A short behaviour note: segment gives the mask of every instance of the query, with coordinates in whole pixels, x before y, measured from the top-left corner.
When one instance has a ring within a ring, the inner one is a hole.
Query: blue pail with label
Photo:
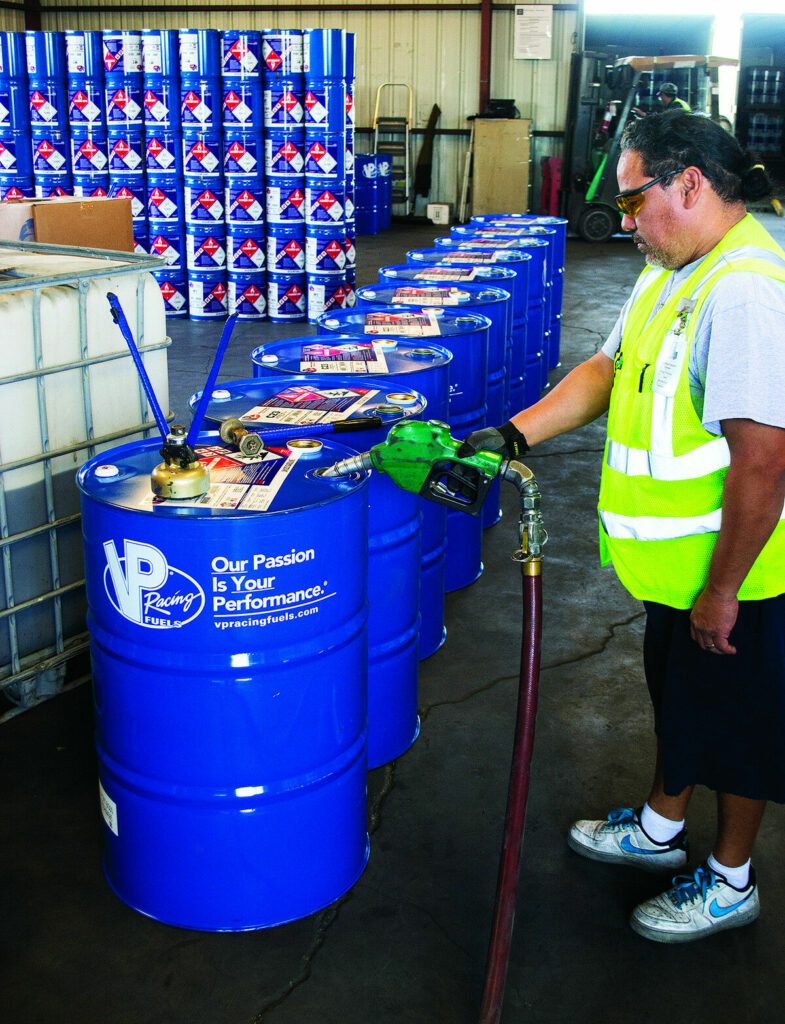
[[[305,272],[305,229],[304,225],[280,224],[269,224],[267,228],[267,269],[269,273],[300,274]]]
[[[189,317],[194,320],[204,320],[225,319],[228,314],[228,298],[226,272],[224,268],[220,270],[207,270],[203,271],[193,270],[188,270],[188,301]]]
[[[294,29],[288,30],[262,29],[262,53],[263,73],[265,78],[271,75],[279,75],[286,76],[303,74],[303,31]]]
[[[268,272],[268,301],[267,305],[268,319],[274,322],[297,322],[306,320],[307,288],[306,274],[298,274],[272,273]]]
[[[190,223],[186,225],[186,243],[187,265],[189,270],[213,270],[226,269],[226,231],[224,225],[216,224],[203,225]]]
[[[264,178],[261,174],[248,177],[234,176],[226,180],[225,192],[226,225],[263,225],[265,220],[265,195]]]
[[[230,315],[235,314],[242,320],[266,320],[267,304],[267,283],[265,274],[239,272],[230,270],[228,274],[228,306]]]

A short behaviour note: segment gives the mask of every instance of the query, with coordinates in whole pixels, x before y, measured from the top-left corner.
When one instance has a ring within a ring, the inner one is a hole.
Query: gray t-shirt
[[[712,291],[699,312],[689,363],[690,389],[694,406],[705,429],[716,436],[721,434],[720,420],[744,418],[761,423],[785,428],[785,285],[762,274],[741,272],[727,275]],[[671,274],[654,314],[702,261],[698,260]],[[613,360],[621,342],[621,326],[629,307],[629,301],[601,350]]]

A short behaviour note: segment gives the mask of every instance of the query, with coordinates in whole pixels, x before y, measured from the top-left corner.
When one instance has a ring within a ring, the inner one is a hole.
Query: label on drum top
[[[199,498],[184,500],[163,499],[150,494],[141,502],[142,507],[153,507],[163,504],[171,506],[235,509],[257,512],[267,511],[301,454],[302,450],[271,446],[265,448],[260,456],[249,458],[238,452],[229,452],[224,447],[200,446],[195,449],[200,462],[208,467],[211,483],[208,492]]]
[[[365,320],[364,333],[370,334],[413,337],[436,336],[441,335],[440,326],[435,313],[431,310],[425,310],[418,313],[394,313],[376,312],[366,314]]]
[[[397,304],[424,305],[452,305],[456,306],[469,300],[472,296],[468,292],[454,288],[441,288],[437,286],[429,288],[415,287],[401,287],[396,289],[393,295],[393,302]]]
[[[384,374],[389,371],[383,346],[373,342],[358,342],[342,345],[317,344],[304,346],[301,353],[300,371],[308,373],[337,373]]]
[[[414,274],[414,278],[419,280],[473,281],[476,277],[478,268],[474,267],[441,267],[435,266],[428,270],[421,270]]]
[[[473,251],[474,247],[467,247],[471,252],[466,251],[454,252],[445,251],[444,255],[440,257],[440,261],[444,263],[465,263],[470,261],[474,263],[487,263],[504,262],[504,254],[493,252],[483,252]],[[494,250],[499,247],[493,245]]]
[[[378,390],[366,388],[315,389],[306,385],[289,387],[252,408],[240,417],[243,423],[264,424],[278,424],[304,426],[341,421],[359,411],[374,397],[378,394]]]
[[[458,244],[459,249],[463,250],[482,249],[501,249],[518,248],[518,244],[516,240],[512,239],[503,239],[495,238],[492,240],[485,240],[480,238],[470,240],[472,242],[462,242]]]

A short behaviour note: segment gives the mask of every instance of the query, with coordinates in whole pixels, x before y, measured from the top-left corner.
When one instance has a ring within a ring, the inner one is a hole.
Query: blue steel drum
[[[288,29],[281,30],[264,28],[262,32],[262,70],[265,77],[272,75],[303,75],[303,34],[302,30]]]
[[[305,29],[303,33],[303,70],[307,80],[343,79],[345,58],[345,32],[340,29]]]
[[[263,225],[265,220],[265,204],[266,200],[263,174],[250,177],[235,176],[226,181],[225,192],[226,224],[231,225],[244,226]]]
[[[223,78],[260,78],[262,66],[261,41],[261,33],[256,30],[225,30],[221,31],[220,48],[220,73]]]
[[[145,76],[143,97],[144,113],[144,121],[146,129],[158,127],[168,127],[174,130],[181,130],[181,115],[180,111],[181,95],[179,79],[172,79],[159,76]]]
[[[318,227],[310,224],[306,227],[305,242],[305,267],[307,275],[318,274],[322,275],[341,274],[345,272],[347,260],[345,229],[333,226],[325,227]]]
[[[66,76],[66,62],[65,39],[64,33],[59,31],[50,32],[27,30],[25,34],[26,60],[26,68],[28,76],[63,80]]]
[[[526,407],[535,403],[539,398],[543,385],[543,374],[548,375],[544,354],[547,350],[548,337],[546,333],[545,306],[547,259],[547,243],[532,238],[495,240],[477,238],[459,242],[449,239],[435,239],[435,248],[444,252],[451,250],[472,255],[487,253],[493,256],[499,252],[515,251],[528,253],[532,259],[528,275],[527,318],[525,336],[525,347],[524,398]]]
[[[228,307],[230,315],[235,314],[242,320],[266,320],[266,305],[267,283],[264,274],[242,272],[229,270],[228,275]]]
[[[223,169],[222,165],[223,151],[222,135],[220,131],[188,132],[183,130],[183,167],[184,175],[194,175],[216,179],[223,179]],[[210,187],[215,187],[211,182]]]
[[[12,132],[30,131],[30,118],[29,91],[26,78],[20,79],[0,78],[0,132],[5,133]]]
[[[344,54],[343,77],[347,82],[353,81],[356,73],[356,37],[355,33],[346,31],[344,34]]]
[[[73,196],[84,198],[101,198],[109,196],[110,184],[110,179],[108,174],[86,174],[86,175],[74,175],[73,192]]]
[[[457,248],[451,251],[440,248],[410,250],[406,255],[408,265],[428,272],[435,267],[472,272],[481,268],[501,268],[514,272],[514,281],[512,291],[513,312],[510,393],[510,407],[512,415],[532,403],[526,401],[525,374],[528,328],[528,288],[529,270],[532,260],[530,254],[515,250],[477,250],[468,253]],[[539,397],[539,374],[533,383]]]
[[[311,178],[306,181],[305,190],[305,224],[310,225],[342,225],[345,221],[345,188],[342,181],[334,180],[328,180]]]
[[[258,275],[266,273],[266,241],[264,223],[243,225],[237,224],[227,224],[227,246],[226,251],[227,267],[230,274],[235,273],[254,274]]]
[[[191,223],[186,225],[186,242],[187,264],[188,269],[207,271],[226,269],[226,232],[225,225],[219,224],[212,224],[204,225]]]
[[[109,169],[110,175],[137,175],[143,178],[145,162],[145,152],[142,128],[119,128],[109,126],[108,131],[109,155]]]
[[[17,200],[34,197],[34,184],[31,176],[3,175],[0,178],[0,200]]]
[[[300,179],[304,173],[304,141],[302,137],[302,132],[282,132],[270,130],[265,136],[264,142],[265,148],[265,159],[264,172],[267,177],[279,178]]]
[[[149,220],[149,253],[165,259],[167,264],[167,269],[171,271],[184,271],[187,265],[186,254],[185,231],[182,225],[165,221],[159,221]]]
[[[179,34],[177,30],[143,29],[141,33],[143,72],[146,86],[150,77],[156,82],[164,79],[176,84],[179,78]]]
[[[449,422],[453,436],[461,440],[487,422],[488,342],[491,323],[487,317],[471,313],[452,313],[441,309],[372,311],[358,308],[341,310],[322,317],[319,322],[319,328],[332,333],[350,333],[368,336],[422,338],[428,342],[433,341],[451,351],[454,357],[450,365],[450,385]],[[473,583],[482,572],[482,518],[448,509],[447,522],[447,552],[445,590],[451,592]]]
[[[449,365],[453,357],[447,349],[429,342],[390,338],[369,338],[362,335],[328,333],[317,338],[302,337],[272,341],[251,352],[254,377],[266,377],[295,373],[308,374],[317,373],[323,380],[329,375],[350,373],[352,379],[388,383],[400,391],[417,391],[426,398],[428,417],[446,422],[449,418]],[[447,513],[444,507],[422,498],[421,599],[420,660],[428,657],[441,647],[445,639],[444,612]]]
[[[321,274],[317,273],[307,274],[307,318],[310,323],[317,323],[322,316],[344,308],[346,299],[346,275],[343,271],[339,273]]]
[[[110,187],[109,194],[111,198],[126,198],[131,200],[132,219],[144,218],[146,211],[146,204],[147,198],[145,182],[143,177],[133,174],[111,174],[110,179]]]
[[[80,130],[75,129],[71,135],[71,166],[73,175],[81,175],[104,174],[108,172],[108,143],[106,131]]]
[[[181,77],[218,79],[220,75],[220,36],[218,30],[210,29],[179,29],[179,40],[180,66]]]
[[[267,269],[269,273],[300,274],[305,272],[305,226],[298,224],[268,224],[267,229]]]
[[[32,177],[34,172],[34,157],[31,147],[31,138],[29,132],[5,132],[0,142],[0,170],[5,175],[10,175],[27,179]],[[59,165],[60,152],[53,152],[47,161],[43,155],[36,158],[39,167],[47,163],[52,163],[61,167],[63,173],[67,173],[67,166]],[[39,146],[38,141],[34,139],[32,146]],[[49,172],[36,169],[36,174]],[[51,173],[56,173],[57,168],[53,166]],[[45,140],[40,144],[46,146]]]
[[[183,171],[182,136],[180,132],[166,128],[156,128],[149,127],[146,131],[146,175],[161,176],[167,175],[181,180]]]
[[[224,191],[222,187],[222,179],[204,179],[198,175],[184,175],[184,189],[185,223],[224,223]]]
[[[231,129],[224,127],[224,173],[226,177],[244,177],[262,175],[264,164],[264,145],[263,134],[261,130],[253,131],[237,128]]]
[[[322,128],[329,133],[343,133],[346,121],[346,94],[343,80],[308,78],[304,99],[304,121],[306,129],[313,128]]]
[[[24,79],[28,74],[26,44],[26,32],[2,32],[0,36],[0,76],[5,78]]]
[[[221,128],[224,92],[221,80],[216,77],[207,79],[182,79],[180,87],[180,116],[183,129],[198,131],[217,131]]]
[[[539,366],[539,381],[541,389],[547,386],[549,365],[551,354],[551,321],[552,261],[554,257],[555,232],[549,229],[535,227],[477,231],[474,237],[467,235],[465,239],[466,244],[478,243],[483,246],[492,246],[498,243],[500,248],[515,248],[531,251],[534,262],[530,275],[529,307],[542,302],[542,339],[538,356],[531,347],[527,353],[527,366],[532,374],[536,375],[535,363]],[[539,322],[539,311],[535,309],[529,319]],[[436,239],[434,245],[439,246],[446,240]],[[534,237],[539,232],[546,234],[547,238]],[[534,332],[529,330],[529,342],[533,341]],[[542,261],[542,272],[537,266]]]
[[[458,238],[509,238],[536,237],[545,240],[548,244],[546,280],[546,307],[545,314],[548,331],[548,349],[545,355],[545,371],[547,384],[547,369],[556,368],[559,360],[561,306],[561,286],[559,286],[558,302],[555,294],[556,282],[563,270],[564,238],[555,227],[537,223],[520,221],[515,224],[505,224],[490,226],[469,225],[451,228],[451,236]]]
[[[114,76],[141,75],[143,69],[141,33],[137,31],[113,30],[103,30],[102,36],[103,60],[105,75]]]
[[[368,671],[368,768],[375,768],[403,754],[415,740],[420,729],[417,710],[420,613],[421,498],[399,489],[386,474],[372,473],[368,488]],[[382,428],[341,434],[353,451],[363,452],[384,440],[392,426],[405,419],[422,419],[426,414],[426,401],[420,393],[400,389],[397,382],[361,379],[355,376],[313,375],[305,382],[301,376],[268,377],[222,384],[207,408],[207,421],[217,424],[228,418],[238,418],[247,429],[261,432],[294,423],[313,424],[378,415],[382,421]],[[192,408],[199,397],[191,398]]]
[[[153,275],[158,282],[164,302],[165,315],[167,319],[174,318],[180,319],[188,317],[188,279],[184,270],[168,270],[152,271]]]
[[[28,82],[29,98],[29,113],[30,127],[35,130],[44,129],[54,129],[60,131],[66,131],[68,127],[68,97],[65,80],[57,80],[31,77]]]
[[[452,312],[467,310],[487,317],[491,322],[489,333],[487,407],[486,426],[497,426],[509,418],[510,366],[512,322],[509,291],[484,285],[471,288],[443,283],[404,282],[396,285],[377,285],[361,287],[356,292],[358,306],[378,309],[434,306],[448,309]],[[501,481],[496,479],[484,503],[482,513],[483,528],[487,529],[501,519],[500,489]]]
[[[68,114],[68,123],[72,129],[79,129],[91,127],[102,129],[106,129],[106,121],[105,100],[103,79],[94,79],[69,77],[67,84]]]
[[[171,222],[181,224],[185,222],[185,210],[184,189],[182,180],[173,178],[169,175],[155,175],[148,172],[146,183],[147,187],[147,213],[148,217],[157,221]]]
[[[66,68],[68,76],[87,76],[93,79],[103,80],[104,74],[104,69],[102,35],[100,31],[65,30]]]
[[[246,465],[212,433],[203,433],[198,444],[224,481],[234,471],[249,507],[211,507],[202,500],[150,505],[149,473],[160,460],[160,438],[122,446],[90,460],[79,472],[96,713],[105,874],[112,888],[128,905],[159,921],[192,929],[226,931],[267,927],[304,916],[332,902],[355,882],[367,862],[366,801],[367,476],[333,480],[316,473],[353,452],[332,441],[274,449],[263,461]]]
[[[226,270],[224,268],[217,270],[188,270],[188,301],[189,317],[194,320],[206,320],[225,319],[228,314],[228,299]]]
[[[293,222],[304,224],[305,220],[305,178],[301,177],[285,182],[280,182],[273,180],[268,183],[265,190],[265,200],[266,218],[269,224]]]
[[[291,131],[302,130],[304,121],[304,108],[303,104],[304,94],[303,80],[301,76],[293,77],[269,76],[264,80],[263,93],[263,128],[268,129],[281,129]]]
[[[225,130],[239,128],[262,132],[264,124],[264,96],[260,79],[252,79],[246,80],[231,79],[223,81],[222,92],[222,122]]]
[[[127,76],[123,77],[113,76],[106,80],[105,97],[105,106],[107,123],[109,127],[131,126],[141,128],[144,122],[144,92],[142,82],[139,76]]]
[[[69,137],[67,133],[50,130],[37,135],[32,140],[32,169],[29,165],[25,154],[29,155],[30,136],[26,133],[10,134],[2,141],[6,152],[14,155],[14,165],[6,164],[6,171],[26,175],[32,172],[36,177],[62,176],[70,174],[70,158]]]
[[[39,199],[44,199],[54,197],[69,196],[73,194],[73,180],[71,176],[66,174],[60,175],[44,175],[35,177],[35,197]]]
[[[315,179],[333,181],[343,183],[345,176],[345,137],[343,131],[336,133],[329,133],[320,129],[306,127],[305,144],[304,172],[307,179]]]
[[[268,271],[268,319],[273,322],[299,322],[306,320],[307,288],[307,281],[305,273],[281,273]]]

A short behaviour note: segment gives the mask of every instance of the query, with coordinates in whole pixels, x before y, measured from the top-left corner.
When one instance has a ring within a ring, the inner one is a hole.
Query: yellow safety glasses
[[[616,203],[620,211],[624,214],[634,219],[637,215],[645,202],[645,195],[642,194],[648,189],[667,178],[683,173],[686,168],[681,169],[668,172],[656,178],[637,189],[619,193],[615,198]]]

